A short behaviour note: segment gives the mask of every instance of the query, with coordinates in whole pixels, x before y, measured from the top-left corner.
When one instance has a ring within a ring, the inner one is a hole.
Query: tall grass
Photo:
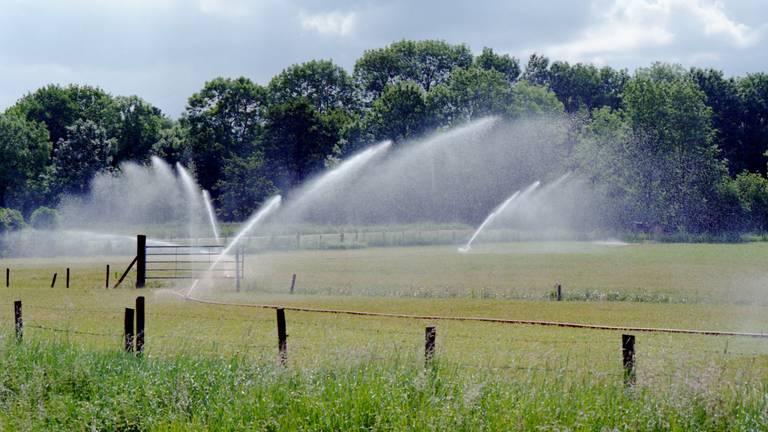
[[[555,371],[508,375],[482,370],[472,371],[437,362],[429,368],[396,358],[374,362],[351,360],[347,363],[307,369],[283,369],[271,363],[255,363],[241,356],[204,356],[184,353],[172,356],[136,358],[117,351],[85,351],[63,341],[15,343],[7,336],[0,346],[0,426],[4,430],[430,430],[567,430],[746,430],[767,429],[765,383],[711,387],[679,386],[626,389],[618,379],[588,373],[578,376],[566,376]]]

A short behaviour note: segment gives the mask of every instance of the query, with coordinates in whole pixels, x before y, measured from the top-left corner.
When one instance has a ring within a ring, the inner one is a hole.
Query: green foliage
[[[397,142],[416,137],[428,127],[429,112],[426,98],[426,94],[420,85],[411,81],[400,81],[385,87],[380,98],[376,99],[363,121],[363,128],[370,137],[370,141],[391,140]]]
[[[283,104],[271,106],[267,114],[261,146],[273,177],[281,187],[291,187],[303,182],[309,175],[321,169],[326,158],[332,151],[340,139],[337,116],[333,115],[336,111],[324,116],[314,108],[308,100],[301,98]]]
[[[474,67],[486,70],[493,70],[502,73],[510,83],[514,83],[519,78],[521,71],[519,60],[506,54],[502,55],[495,53],[492,48],[484,47],[481,54],[474,58]]]
[[[271,181],[267,166],[262,156],[258,152],[246,157],[234,156],[226,161],[223,170],[223,178],[216,183],[216,192],[218,193],[219,215],[224,221],[244,221],[257,209],[262,202],[276,192],[276,188]]]
[[[532,84],[541,86],[549,84],[549,65],[550,61],[547,57],[534,53],[530,57],[521,78],[522,79]]]
[[[470,68],[466,70],[459,69],[454,72],[446,83],[439,85],[427,94],[427,102],[430,107],[429,111],[434,115],[440,125],[450,126],[486,116],[505,114],[513,103],[512,88],[507,76],[497,70],[491,69]]]
[[[36,229],[48,230],[57,228],[59,223],[59,213],[54,209],[47,207],[40,207],[33,211],[30,217],[30,225]]]
[[[284,70],[270,81],[268,88],[270,103],[274,105],[283,104],[299,98],[305,99],[322,114],[335,109],[354,110],[357,104],[353,80],[345,70],[329,61],[323,60],[315,60],[299,65],[294,65]]]
[[[49,133],[51,141],[54,145],[53,151],[59,141],[68,139],[68,128],[78,120],[89,120],[101,126],[112,136],[118,126],[119,113],[111,96],[99,88],[86,85],[82,86],[73,84],[66,87],[51,85],[39,89],[23,97],[12,107],[8,111],[25,117],[31,121],[44,123]]]
[[[87,192],[90,181],[96,174],[109,169],[115,155],[116,140],[108,137],[106,130],[91,120],[77,120],[73,125],[67,128],[68,139],[60,140],[54,154],[53,177],[52,190],[73,194],[81,194]]]
[[[267,106],[267,91],[247,78],[242,77],[235,79],[217,78],[206,83],[201,91],[191,96],[181,123],[187,128],[198,181],[204,189],[212,190],[215,184],[222,176],[224,161],[234,155],[246,156],[255,150],[255,142],[261,131]]]
[[[171,126],[161,129],[159,135],[158,139],[152,146],[151,154],[160,157],[170,164],[174,166],[177,162],[189,167],[192,162],[192,150],[189,141],[188,129],[182,126],[181,122],[171,122]]]
[[[0,234],[8,232],[22,229],[25,225],[24,219],[21,213],[17,210],[9,208],[0,208]]]
[[[123,161],[129,161],[146,162],[149,158],[153,146],[161,139],[163,130],[168,127],[168,120],[164,118],[160,109],[151,105],[137,96],[123,97],[119,96],[114,99],[115,106],[119,114],[118,130],[116,134],[116,152],[114,160],[115,165]]]
[[[687,231],[691,232],[716,231],[723,229],[721,214],[717,209],[719,187],[726,178],[726,167],[713,143],[713,133],[710,122],[711,110],[705,105],[705,96],[692,81],[679,74],[674,76],[667,67],[654,67],[629,82],[623,95],[624,107],[618,112],[605,108],[595,111],[592,122],[580,139],[575,154],[579,168],[604,189],[607,210],[614,222],[627,227],[637,221],[648,227],[656,227],[668,231]]]
[[[745,154],[741,156],[747,163],[747,169],[758,172],[766,173],[766,167],[768,148],[768,74],[763,73],[750,74],[743,78],[738,80],[738,89],[742,104],[742,110],[738,115],[737,119],[743,123],[743,149]]]
[[[366,93],[369,100],[374,100],[383,94],[386,87],[400,81],[412,81],[426,91],[446,81],[455,68],[468,68],[472,65],[473,59],[472,53],[466,45],[452,45],[443,41],[433,40],[414,41],[402,40],[380,49],[367,50],[356,63],[354,69],[354,76],[361,89]]]
[[[51,146],[48,140],[48,133],[42,124],[32,122],[13,114],[0,114],[0,206],[4,206],[12,202],[22,207],[27,203],[14,198],[24,197],[23,191],[44,175],[48,161]]]
[[[743,172],[730,181],[730,183],[734,189],[743,214],[741,219],[747,226],[742,228],[754,231],[764,232],[768,231],[768,179],[763,175],[757,173]]]

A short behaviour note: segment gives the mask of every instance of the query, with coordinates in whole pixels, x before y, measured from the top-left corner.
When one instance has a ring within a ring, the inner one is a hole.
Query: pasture
[[[397,247],[338,250],[264,251],[247,256],[242,290],[237,293],[231,283],[192,291],[193,298],[241,305],[227,307],[182,299],[187,285],[171,286],[156,282],[144,290],[133,289],[130,277],[120,289],[104,289],[104,266],[111,263],[112,281],[129,261],[129,257],[17,259],[1,260],[0,268],[11,268],[11,287],[0,289],[0,322],[5,341],[2,350],[6,383],[21,378],[12,368],[21,359],[40,364],[40,355],[51,363],[38,365],[45,370],[80,361],[86,366],[76,367],[86,381],[99,379],[89,365],[113,362],[120,367],[106,374],[116,379],[161,380],[159,394],[179,383],[159,369],[185,368],[214,387],[210,404],[226,406],[226,387],[243,376],[259,376],[263,382],[237,383],[242,393],[229,396],[234,407],[260,392],[262,405],[271,396],[290,398],[316,396],[316,405],[283,401],[276,429],[356,428],[372,420],[396,428],[401,420],[420,430],[437,426],[461,428],[460,418],[439,419],[441,410],[464,415],[467,429],[493,429],[505,420],[521,424],[569,424],[582,413],[586,430],[599,424],[633,428],[647,416],[647,429],[664,428],[661,413],[676,411],[680,427],[695,425],[712,430],[765,423],[764,391],[768,369],[768,339],[637,332],[637,385],[627,394],[622,385],[621,332],[526,325],[287,311],[288,368],[276,367],[277,345],[274,310],[243,305],[268,305],[438,316],[491,317],[608,325],[768,333],[768,304],[765,300],[767,243],[725,244],[607,244],[582,242],[484,244],[463,255],[452,246]],[[140,361],[121,355],[123,308],[132,306],[137,295],[147,297],[146,353]],[[202,411],[177,419],[170,415],[180,407],[170,404],[161,424],[210,426],[216,415]],[[286,420],[302,410],[315,416],[338,405],[351,410],[327,424],[320,420],[294,424]],[[434,364],[424,376],[424,326],[437,326],[437,350]],[[19,347],[12,343],[14,299],[24,302],[24,341]],[[399,407],[405,412],[400,420],[384,396],[408,398],[414,382],[424,400]],[[429,404],[433,391],[453,393],[460,401],[444,400]],[[235,411],[220,415],[230,421],[262,418]],[[1,397],[6,408],[27,406],[17,397]],[[562,283],[565,301],[554,301],[551,295],[555,283]],[[5,425],[29,425],[32,419],[21,414],[20,424],[5,416]],[[71,288],[64,288],[64,268],[72,269]],[[572,401],[558,410],[546,405],[560,399]],[[298,274],[294,294],[288,294],[292,274]],[[203,397],[205,384],[197,383],[194,398]],[[626,409],[627,417],[616,415],[610,404]],[[417,410],[425,410],[432,420],[418,420]],[[50,288],[52,273],[58,272],[57,287]],[[132,410],[139,405],[121,401],[119,406]],[[296,393],[288,397],[284,386],[295,386]],[[476,410],[487,410],[488,424]],[[697,424],[697,409],[706,414]],[[143,371],[141,363],[156,365]],[[71,412],[83,413],[79,404]],[[215,368],[235,368],[225,373]]]

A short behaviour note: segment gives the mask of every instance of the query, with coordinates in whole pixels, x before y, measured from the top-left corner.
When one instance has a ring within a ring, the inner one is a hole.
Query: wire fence
[[[560,335],[553,328],[551,337],[536,333],[474,331],[458,326],[445,326],[440,334],[437,355],[459,370],[486,371],[492,373],[534,373],[586,375],[601,377],[627,377],[627,348],[619,344],[615,333],[629,329],[647,332],[649,328],[641,328],[588,325],[562,328],[569,335]],[[413,315],[352,312],[354,321],[314,320],[302,314],[322,312],[313,308],[281,308],[273,304],[268,308],[298,312],[291,320],[291,351],[294,356],[312,361],[362,356],[367,359],[388,359],[394,351],[413,356],[419,351],[424,328],[413,324],[420,321],[456,320],[452,317],[418,316]],[[286,340],[270,341],[274,320],[265,314],[240,314],[232,312],[243,305],[227,305],[216,315],[187,310],[146,312],[149,331],[142,332],[151,353],[182,351],[244,353],[261,357],[274,355],[276,347],[282,360],[287,345]],[[742,367],[753,368],[757,359],[768,360],[768,341],[751,333],[698,331],[662,331],[650,333],[640,344],[640,352],[631,351],[632,375],[644,380],[694,379],[697,372],[719,365],[725,370]],[[24,306],[28,316],[9,319],[0,315],[0,326],[12,328],[22,321],[21,329],[31,329],[33,338],[46,337],[36,333],[91,339],[101,346],[124,347],[128,330],[120,331],[121,319],[128,316],[106,307],[53,306],[32,304]],[[397,319],[401,326],[385,326],[363,318]],[[614,337],[596,336],[595,330],[610,332]],[[527,321],[504,320],[506,324],[531,324]],[[222,322],[237,330],[223,333]],[[643,367],[635,373],[635,361]],[[128,337],[133,345],[136,332]],[[338,310],[328,310],[329,314],[338,315]],[[479,321],[498,323],[497,319]],[[116,331],[98,331],[111,327]]]

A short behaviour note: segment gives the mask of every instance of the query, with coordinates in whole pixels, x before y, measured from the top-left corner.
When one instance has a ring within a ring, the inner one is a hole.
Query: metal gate
[[[146,280],[219,279],[230,279],[235,281],[236,288],[239,292],[244,268],[244,253],[240,248],[236,248],[235,253],[218,258],[226,248],[220,245],[181,245],[161,244],[146,245],[146,236],[138,235],[137,240],[137,276],[136,287],[144,287]],[[215,261],[217,266],[211,268]]]

